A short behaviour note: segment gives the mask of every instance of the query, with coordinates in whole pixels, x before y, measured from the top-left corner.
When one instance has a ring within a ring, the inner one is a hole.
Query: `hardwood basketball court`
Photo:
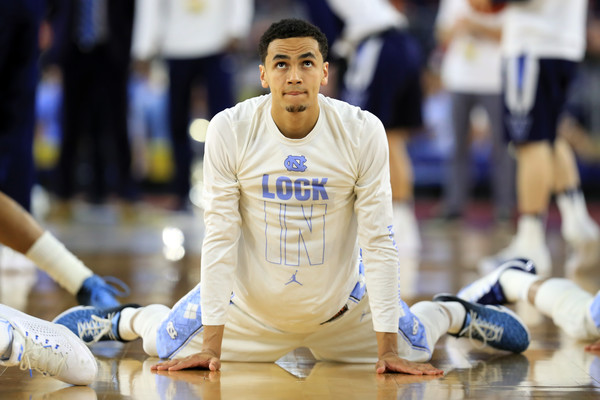
[[[356,365],[315,362],[306,349],[299,349],[275,363],[223,363],[220,373],[197,370],[153,374],[149,367],[158,360],[143,354],[140,341],[125,344],[102,342],[92,348],[100,366],[97,379],[90,387],[72,387],[57,380],[14,368],[7,368],[0,378],[0,399],[7,399],[286,399],[439,399],[554,398],[585,399],[600,398],[600,355],[583,352],[583,344],[570,340],[556,328],[550,320],[525,307],[518,306],[516,311],[529,322],[533,339],[528,350],[521,355],[505,354],[477,348],[466,339],[444,338],[437,345],[432,363],[446,372],[441,377],[419,377],[396,374],[376,375],[372,364]],[[79,205],[72,221],[45,223],[67,246],[98,274],[118,277],[131,286],[131,292],[124,302],[173,304],[199,281],[200,250],[203,228],[200,216],[161,212],[146,206],[132,222],[120,223],[112,207],[99,209]],[[433,202],[423,200],[417,206],[424,248],[414,296],[405,299],[409,304],[432,297],[437,292],[454,292],[477,277],[476,260],[507,245],[514,228],[511,224],[500,226],[492,224],[490,206],[484,202],[475,204],[465,222],[446,224],[429,219]],[[39,317],[50,320],[67,308],[76,305],[75,300],[39,271],[13,271],[4,269],[0,277],[0,301]],[[565,247],[560,236],[560,223],[556,210],[552,208],[548,221],[548,240],[553,258],[554,276],[564,276]],[[584,281],[590,290],[598,289],[597,277],[589,277]],[[590,209],[596,221],[600,220],[600,205],[592,202]]]

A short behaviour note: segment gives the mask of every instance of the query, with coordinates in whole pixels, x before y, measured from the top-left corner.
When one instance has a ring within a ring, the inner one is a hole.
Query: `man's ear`
[[[323,77],[321,81],[321,86],[326,86],[328,83],[328,72],[329,64],[328,62],[324,62],[323,65]]]
[[[267,88],[269,87],[268,83],[265,78],[266,72],[265,68],[263,65],[259,65],[260,74],[261,86],[266,89]]]

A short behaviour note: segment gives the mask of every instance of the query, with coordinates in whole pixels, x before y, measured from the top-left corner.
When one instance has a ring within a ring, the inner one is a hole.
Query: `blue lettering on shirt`
[[[262,192],[263,198],[270,199],[290,200],[293,196],[297,201],[306,201],[312,198],[313,201],[324,200],[329,200],[326,188],[327,178],[313,178],[310,180],[306,178],[299,178],[295,179],[285,176],[278,176],[273,184],[270,174],[264,174],[262,180]]]

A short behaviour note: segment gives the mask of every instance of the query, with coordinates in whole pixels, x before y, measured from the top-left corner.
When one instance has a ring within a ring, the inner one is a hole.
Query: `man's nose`
[[[288,80],[288,84],[298,84],[302,82],[300,71],[298,67],[291,67],[289,70]]]

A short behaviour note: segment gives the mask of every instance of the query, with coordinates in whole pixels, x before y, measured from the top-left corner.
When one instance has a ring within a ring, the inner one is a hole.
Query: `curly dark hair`
[[[268,47],[271,42],[277,39],[282,39],[302,37],[312,37],[318,42],[319,48],[324,61],[327,59],[328,51],[328,44],[326,36],[321,31],[319,28],[308,22],[300,19],[284,19],[274,23],[263,33],[260,39],[258,47],[259,55],[262,63],[264,64],[266,59]]]

